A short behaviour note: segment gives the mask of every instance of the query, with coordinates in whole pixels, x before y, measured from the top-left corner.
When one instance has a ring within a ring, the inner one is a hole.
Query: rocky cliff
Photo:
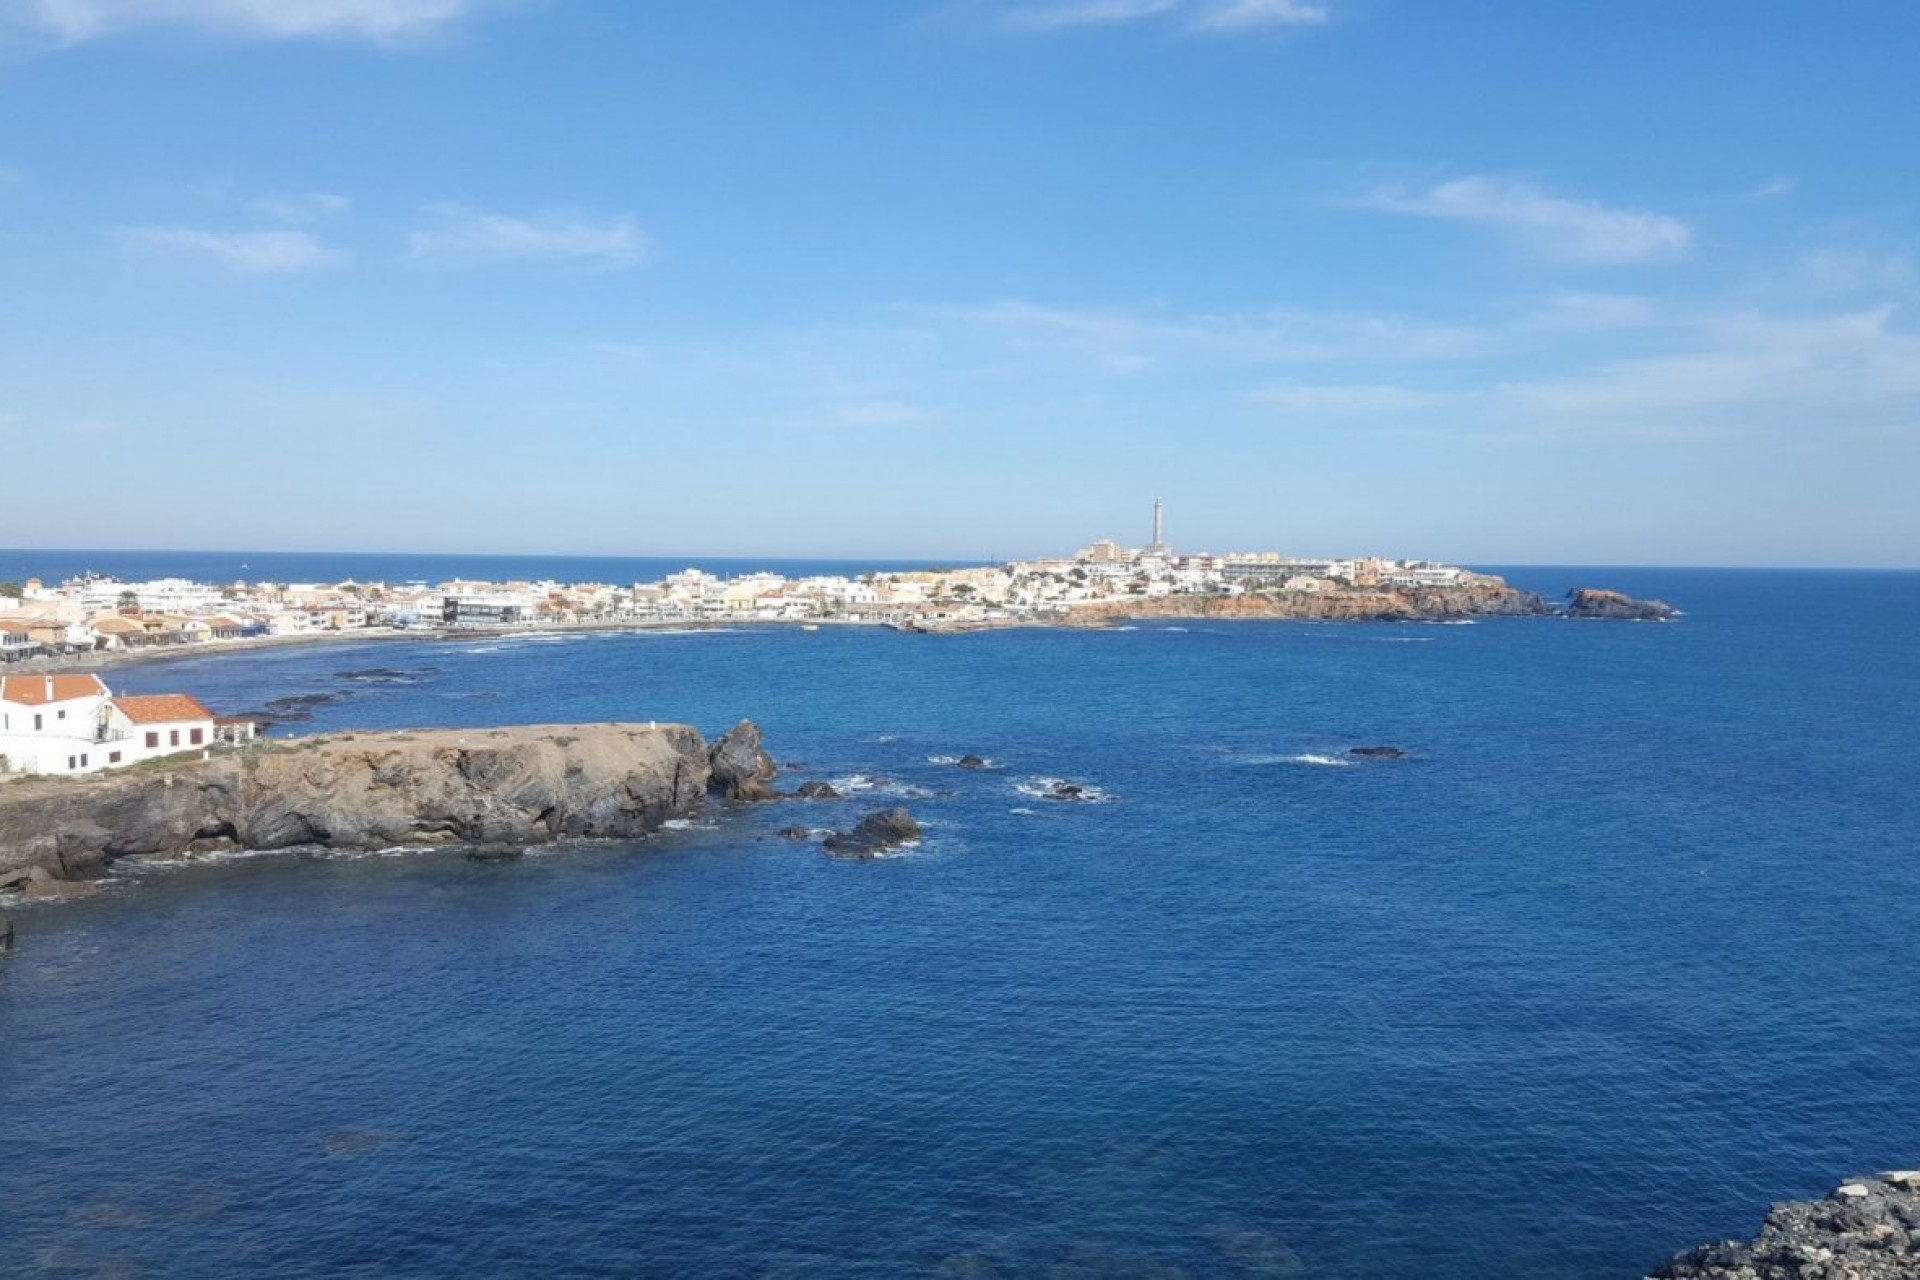
[[[342,735],[258,746],[199,758],[163,760],[89,777],[0,782],[0,888],[54,894],[66,882],[85,879],[118,857],[237,849],[268,850],[301,846],[366,849],[418,844],[529,845],[568,837],[621,838],[643,835],[698,808],[716,775],[709,748],[698,732],[688,726],[611,724]],[[759,771],[758,730],[746,722],[724,737],[726,769]],[[728,793],[742,790],[731,772],[722,784]]]
[[[1725,1242],[1703,1246],[1679,1254],[1650,1273],[1650,1280],[1909,1280],[1920,1275],[1920,1171],[1896,1171],[1844,1183],[1824,1201],[1778,1203],[1771,1208],[1758,1234],[1749,1242]]]
[[[1497,577],[1480,577],[1456,586],[1330,590],[1314,592],[1250,592],[1238,595],[1176,595],[1157,597],[1131,597],[1075,609],[1076,614],[1114,618],[1184,618],[1355,621],[1397,621],[1452,620],[1483,616],[1539,616],[1553,613],[1552,607],[1535,594],[1514,589]]]

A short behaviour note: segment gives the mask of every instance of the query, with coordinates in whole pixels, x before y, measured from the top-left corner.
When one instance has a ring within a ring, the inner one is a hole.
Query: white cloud
[[[1797,180],[1789,176],[1781,175],[1773,178],[1762,184],[1754,190],[1753,194],[1758,197],[1771,198],[1783,196],[1794,190],[1797,185]]]
[[[1396,413],[1432,407],[1442,402],[1444,397],[1436,392],[1391,385],[1293,385],[1267,388],[1255,393],[1255,399],[1262,404],[1285,413],[1326,415]]]
[[[124,228],[116,234],[124,242],[153,251],[212,259],[231,269],[247,273],[299,273],[337,267],[348,262],[348,254],[327,247],[308,232],[288,230],[224,232],[182,227]]]
[[[1815,293],[1835,294],[1901,290],[1913,283],[1915,276],[1913,260],[1906,254],[1846,249],[1830,249],[1807,254],[1798,265],[1797,276],[1800,282]]]
[[[409,235],[410,252],[416,259],[449,263],[481,263],[517,260],[566,260],[607,269],[635,267],[651,256],[651,239],[628,215],[596,216],[564,209],[544,211],[527,217],[491,213],[452,203],[440,203],[424,207],[431,225]]]
[[[1891,409],[1909,415],[1914,396],[1920,395],[1920,336],[1893,328],[1894,308],[1883,307],[1865,311],[1783,319],[1749,313],[1698,318],[1679,326],[1678,339],[1692,349],[1612,363],[1561,378],[1510,383],[1495,389],[1499,399],[1518,411],[1562,419],[1608,419],[1623,425],[1645,420],[1723,423],[1732,426],[1769,421],[1792,421],[1804,427],[1843,422],[1858,426]]]
[[[1625,264],[1684,251],[1692,238],[1688,226],[1676,218],[1648,211],[1615,207],[1554,195],[1528,180],[1499,176],[1473,176],[1444,182],[1422,190],[1379,190],[1355,202],[1361,207],[1389,213],[1454,220],[1490,226],[1517,234],[1542,253],[1567,261],[1595,264]]]
[[[1076,2],[1015,10],[1006,17],[1010,25],[1037,30],[1049,30],[1081,26],[1118,24],[1169,13],[1178,7],[1182,0],[1074,0]]]
[[[1004,19],[1010,25],[1031,30],[1047,30],[1123,24],[1158,17],[1190,15],[1189,27],[1199,31],[1234,32],[1273,27],[1318,25],[1328,20],[1325,7],[1302,0],[1210,0],[1196,5],[1185,0],[1068,0],[1064,2],[1013,9]]]
[[[72,45],[152,27],[185,27],[233,37],[272,39],[327,38],[365,40],[384,45],[401,44],[436,34],[474,11],[477,0],[23,0],[25,24],[60,43]]]
[[[870,401],[843,405],[834,411],[834,417],[842,425],[850,427],[879,427],[920,425],[930,421],[933,415],[928,409],[911,403],[899,401]]]
[[[343,215],[350,209],[351,203],[345,196],[329,193],[314,192],[285,196],[269,196],[257,198],[249,202],[248,208],[259,216],[283,223],[296,224],[307,224],[319,222]]]
[[[1204,11],[1196,18],[1193,25],[1202,30],[1227,32],[1267,27],[1320,25],[1327,21],[1327,11],[1321,6],[1296,0],[1223,0]]]

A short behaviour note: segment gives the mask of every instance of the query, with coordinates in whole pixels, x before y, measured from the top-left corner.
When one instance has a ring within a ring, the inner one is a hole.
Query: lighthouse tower
[[[1153,532],[1152,541],[1147,550],[1150,554],[1165,555],[1168,550],[1164,539],[1163,502],[1156,497],[1153,509]]]

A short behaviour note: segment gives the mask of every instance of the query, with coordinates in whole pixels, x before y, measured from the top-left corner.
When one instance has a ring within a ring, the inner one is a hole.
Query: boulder
[[[791,825],[780,830],[778,834],[781,839],[792,842],[805,842],[811,840],[812,832],[807,827],[796,825]]]
[[[836,800],[842,798],[841,793],[829,783],[818,781],[809,781],[802,784],[794,793],[797,798],[813,800]]]
[[[1360,758],[1398,760],[1407,758],[1407,754],[1403,749],[1389,745],[1377,745],[1351,748],[1349,754]]]
[[[1084,801],[1088,798],[1085,787],[1063,780],[1054,780],[1043,794],[1043,798],[1060,801]]]
[[[923,833],[920,825],[904,808],[896,808],[870,813],[861,819],[851,832],[834,832],[827,836],[823,846],[828,852],[837,856],[858,859],[871,859],[887,849],[918,838]]]
[[[1657,621],[1667,621],[1677,612],[1672,606],[1657,600],[1639,600],[1616,591],[1591,588],[1578,588],[1569,592],[1565,615],[1570,618]]]
[[[767,784],[778,772],[776,763],[764,749],[760,730],[751,720],[742,720],[714,743],[709,754],[712,788],[719,791],[728,802],[750,802],[772,799],[776,795]]]
[[[985,759],[977,755],[968,754],[961,757],[956,763],[959,768],[971,770],[979,770],[988,767]]]

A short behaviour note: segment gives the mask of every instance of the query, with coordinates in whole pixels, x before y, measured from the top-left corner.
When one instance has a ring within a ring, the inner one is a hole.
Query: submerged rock
[[[1666,621],[1678,611],[1663,601],[1636,599],[1616,591],[1590,588],[1579,588],[1569,592],[1569,602],[1563,612],[1570,618]]]
[[[742,720],[715,743],[709,754],[712,787],[730,802],[749,802],[773,799],[776,793],[766,784],[779,772],[776,763],[764,749],[760,730],[751,720]]]
[[[812,800],[834,800],[842,798],[842,794],[829,783],[818,781],[809,781],[802,784],[794,793],[797,798]]]
[[[0,912],[0,954],[11,950],[14,940],[14,929],[11,921],[4,912]]]
[[[978,755],[968,754],[960,757],[956,763],[959,768],[971,770],[978,770],[987,768],[987,761]]]
[[[812,838],[812,833],[807,827],[796,825],[791,825],[780,830],[778,834],[781,839],[793,842],[806,842]]]
[[[478,863],[497,863],[518,860],[524,855],[524,849],[520,846],[504,843],[487,843],[470,848],[464,856],[470,861]]]
[[[1910,1280],[1920,1274],[1920,1171],[1894,1171],[1872,1178],[1850,1179],[1823,1201],[1777,1203],[1769,1210],[1759,1232],[1747,1243],[1728,1241],[1701,1246],[1674,1256],[1648,1274],[1652,1280]]]
[[[1403,749],[1389,745],[1377,745],[1351,748],[1349,754],[1360,758],[1399,760],[1407,758],[1407,754]]]
[[[1059,801],[1085,801],[1091,799],[1085,787],[1063,780],[1053,780],[1042,794],[1042,798]]]
[[[824,848],[837,856],[859,859],[873,858],[885,850],[918,838],[923,833],[920,825],[904,808],[896,808],[871,813],[862,818],[851,832],[834,832],[825,837]]]

